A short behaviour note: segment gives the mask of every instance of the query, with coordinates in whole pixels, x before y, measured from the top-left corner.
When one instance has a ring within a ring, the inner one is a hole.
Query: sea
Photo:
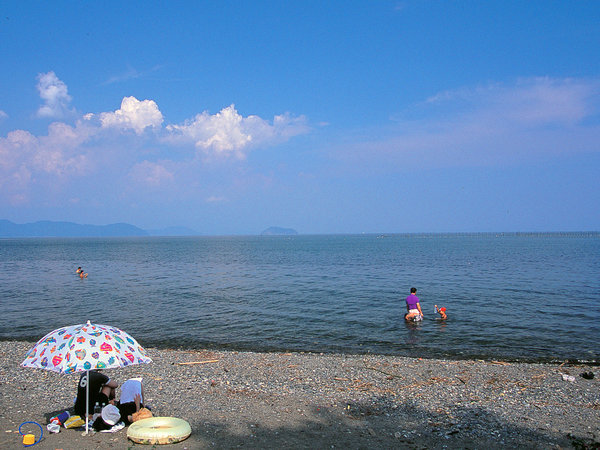
[[[393,234],[192,237],[80,238],[36,238],[0,239],[0,340],[37,340],[56,328],[87,322],[115,326],[129,333],[146,347],[168,348],[396,355],[427,358],[475,359],[536,362],[579,361],[597,365],[600,361],[600,233],[479,233],[475,234]],[[406,323],[406,299],[411,287],[416,287],[425,320]],[[433,305],[447,308],[448,320],[440,320]],[[89,276],[82,280],[75,272],[80,265]]]

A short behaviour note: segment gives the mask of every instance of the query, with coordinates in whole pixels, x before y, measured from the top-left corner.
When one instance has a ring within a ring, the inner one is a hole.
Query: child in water
[[[446,309],[445,307],[439,308],[438,307],[436,304],[435,306],[436,311],[439,315],[440,313],[440,318],[441,320],[445,320],[447,317],[446,313]]]

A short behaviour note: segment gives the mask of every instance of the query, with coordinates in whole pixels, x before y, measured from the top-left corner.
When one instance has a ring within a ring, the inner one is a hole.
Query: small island
[[[298,235],[298,232],[296,230],[289,228],[273,227],[269,227],[262,232],[261,235],[284,235],[282,236]]]

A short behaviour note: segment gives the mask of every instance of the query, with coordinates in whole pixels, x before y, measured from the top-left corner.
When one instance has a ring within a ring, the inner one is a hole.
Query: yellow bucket
[[[35,436],[32,434],[27,434],[23,435],[23,444],[26,445],[33,445],[35,442]]]

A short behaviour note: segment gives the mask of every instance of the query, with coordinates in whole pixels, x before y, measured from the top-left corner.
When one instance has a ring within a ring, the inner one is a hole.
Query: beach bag
[[[70,429],[74,428],[78,428],[86,424],[84,419],[82,419],[79,415],[75,415],[70,417],[66,420],[64,424],[65,428],[69,428]]]

